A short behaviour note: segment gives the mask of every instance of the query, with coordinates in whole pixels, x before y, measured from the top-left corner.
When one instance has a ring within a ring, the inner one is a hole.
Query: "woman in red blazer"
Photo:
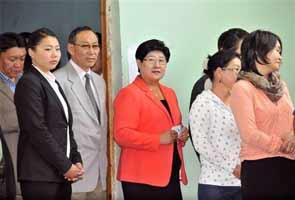
[[[180,185],[180,180],[187,185],[187,178],[185,173],[182,149],[188,137],[187,128],[182,126],[181,115],[178,105],[177,98],[173,90],[159,83],[165,73],[170,54],[169,50],[162,41],[153,39],[144,42],[137,48],[136,55],[136,59],[140,75],[129,85],[121,90],[116,97],[114,104],[114,134],[115,140],[121,148],[121,152],[118,170],[118,178],[122,183],[124,199],[129,200],[147,199],[148,200],[182,200]]]

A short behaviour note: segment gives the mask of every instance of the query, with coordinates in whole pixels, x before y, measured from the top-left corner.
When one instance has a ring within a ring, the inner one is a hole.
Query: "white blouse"
[[[193,143],[196,150],[200,153],[201,167],[201,172],[198,183],[221,186],[240,186],[240,180],[233,175],[233,172],[237,164],[240,164],[239,156],[240,148],[240,136],[230,107],[226,105],[210,90],[205,90],[199,95],[193,103],[189,115],[189,121]]]

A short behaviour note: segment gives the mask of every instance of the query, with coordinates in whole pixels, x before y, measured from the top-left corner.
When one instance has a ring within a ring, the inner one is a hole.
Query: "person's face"
[[[95,65],[100,50],[97,37],[96,34],[91,31],[82,31],[76,35],[76,39],[75,44],[68,44],[68,50],[71,55],[71,59],[80,67],[84,70],[87,71],[92,67]]]
[[[35,48],[36,49],[29,49],[29,53],[32,59],[32,63],[42,71],[46,73],[55,68],[59,62],[61,55],[60,47],[57,38],[50,36],[46,36],[48,37],[43,38]]]
[[[11,79],[14,79],[20,75],[23,71],[26,52],[25,48],[15,47],[11,48],[10,48],[5,51],[0,53],[0,71],[5,74],[5,75]]]
[[[270,51],[268,53],[266,57],[267,57],[267,60],[269,64],[267,64],[267,66],[271,72],[278,70],[279,70],[281,62],[282,62],[281,49],[280,43],[277,40],[275,47]]]
[[[153,83],[154,82],[158,82],[164,75],[166,70],[167,64],[166,58],[165,58],[164,54],[160,51],[150,51],[143,60],[142,62],[139,60],[137,60],[137,64],[139,68],[142,78],[147,82]]]
[[[241,69],[241,60],[239,58],[235,57],[228,63],[227,67],[223,68],[222,70],[221,83],[222,83],[228,88],[232,88],[232,87],[237,80],[238,75]]]

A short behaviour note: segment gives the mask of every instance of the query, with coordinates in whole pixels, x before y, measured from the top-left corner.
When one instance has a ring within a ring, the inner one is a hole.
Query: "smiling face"
[[[25,56],[26,56],[26,52],[25,48],[16,47],[12,47],[3,52],[0,53],[0,71],[3,73],[8,77],[13,80],[19,76],[23,71]]]
[[[61,57],[61,53],[59,43],[56,37],[48,36],[44,38],[34,47],[36,48],[32,49],[29,49],[29,53],[32,59],[32,63],[42,71],[46,73],[47,72],[48,72],[56,67]]]
[[[137,60],[137,64],[139,68],[140,72],[141,75],[144,80],[149,83],[155,83],[159,82],[160,78],[161,80],[165,74],[167,65],[167,62],[163,52],[159,51],[152,51],[148,53],[143,60],[144,61]]]
[[[268,59],[269,64],[265,65],[270,69],[271,72],[278,70],[279,70],[281,63],[282,59],[281,52],[281,47],[279,42],[277,41],[275,46],[272,50],[268,52],[267,57],[267,61]]]

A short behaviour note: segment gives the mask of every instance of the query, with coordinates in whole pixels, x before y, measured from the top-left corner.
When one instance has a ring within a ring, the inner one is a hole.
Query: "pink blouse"
[[[293,132],[293,105],[286,86],[284,83],[284,94],[279,101],[275,103],[270,100],[261,89],[257,88],[248,81],[240,80],[233,86],[231,101],[231,107],[241,135],[241,151],[240,153],[241,161],[246,160],[253,160],[279,156],[291,159],[295,159],[295,155],[285,154],[280,152],[280,147],[282,143],[282,138]]]

